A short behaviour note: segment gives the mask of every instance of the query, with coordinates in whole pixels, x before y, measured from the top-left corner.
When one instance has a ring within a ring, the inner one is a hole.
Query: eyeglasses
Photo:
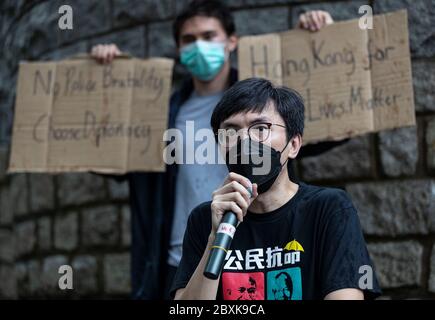
[[[286,126],[279,124],[273,123],[264,122],[260,123],[256,123],[249,126],[247,130],[249,138],[257,142],[263,142],[269,139],[272,130],[271,129],[272,126],[276,126],[286,128]],[[242,129],[237,131],[231,128],[229,129],[219,129],[217,135],[219,144],[226,147],[231,147],[237,144],[239,137],[242,136]]]

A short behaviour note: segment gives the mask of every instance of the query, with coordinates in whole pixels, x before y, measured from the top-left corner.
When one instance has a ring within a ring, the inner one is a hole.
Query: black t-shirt
[[[243,222],[238,227],[225,260],[216,299],[235,300],[239,299],[275,300],[323,299],[328,293],[345,288],[360,288],[359,284],[365,285],[364,293],[366,298],[372,298],[380,295],[380,290],[364,239],[356,210],[348,196],[344,191],[338,189],[318,187],[300,183],[296,194],[283,206],[271,212],[261,214],[247,213]],[[206,202],[195,208],[190,215],[183,243],[183,255],[171,291],[174,296],[176,289],[185,287],[204,253],[211,229],[211,215],[210,202]]]

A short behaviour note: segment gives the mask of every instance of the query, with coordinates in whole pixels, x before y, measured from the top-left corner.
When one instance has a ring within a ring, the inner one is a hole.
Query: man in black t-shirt
[[[224,154],[230,173],[223,185],[213,193],[212,201],[201,204],[191,212],[184,238],[182,259],[173,283],[172,292],[176,299],[276,300],[327,299],[354,299],[373,298],[381,293],[368,253],[355,208],[345,192],[338,189],[318,187],[290,180],[286,162],[295,159],[301,147],[304,124],[304,107],[302,99],[298,93],[288,88],[275,86],[265,79],[252,78],[237,83],[225,93],[213,112],[211,124]],[[216,280],[207,279],[203,273],[216,233],[229,233],[233,238],[230,248],[227,252],[221,276]],[[236,231],[219,226],[222,216],[227,210],[235,213],[240,223]]]

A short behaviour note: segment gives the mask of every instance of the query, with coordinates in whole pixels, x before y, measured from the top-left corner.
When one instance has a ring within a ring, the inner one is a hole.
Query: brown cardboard
[[[298,29],[279,33],[242,37],[239,46],[240,79],[256,76],[266,78],[277,84],[287,86],[301,92],[305,102],[305,126],[304,143],[326,140],[335,140],[393,128],[415,125],[415,118],[406,9],[397,12],[374,16],[373,30],[363,30],[359,28],[358,19],[334,23],[318,32],[311,32]]]
[[[20,62],[9,172],[57,172],[90,171],[106,173],[124,173],[130,171],[165,171],[165,165],[162,157],[164,145],[162,137],[167,125],[168,106],[171,87],[173,61],[169,59],[155,58],[145,60],[124,57],[115,59],[110,65],[102,65],[89,58],[76,57],[58,62]]]

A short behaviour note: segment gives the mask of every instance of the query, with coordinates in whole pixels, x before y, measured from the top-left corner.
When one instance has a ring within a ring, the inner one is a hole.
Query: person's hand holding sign
[[[326,11],[316,10],[311,10],[313,11],[308,11],[304,13],[299,16],[299,20],[297,26],[299,28],[308,30],[313,31],[318,31],[322,28],[333,23],[334,22],[330,14]]]
[[[121,55],[122,53],[119,49],[116,44],[100,44],[92,47],[91,52],[91,56],[97,60],[98,62],[106,64],[107,63],[111,63],[115,57]]]

